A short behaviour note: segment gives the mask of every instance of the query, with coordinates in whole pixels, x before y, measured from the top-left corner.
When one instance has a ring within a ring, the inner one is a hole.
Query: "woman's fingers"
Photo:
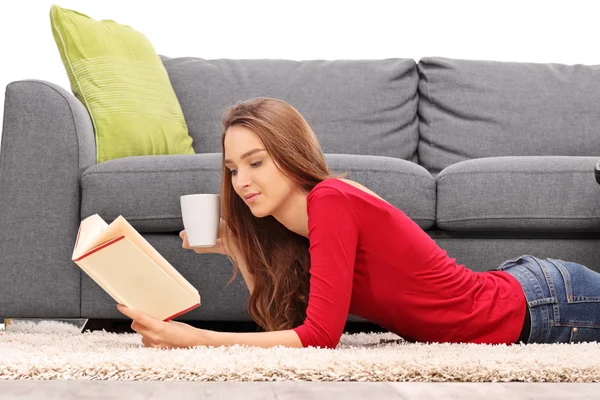
[[[153,342],[147,338],[144,337],[143,336],[141,341],[142,343],[145,347],[154,348],[161,347],[159,346],[158,346]]]
[[[180,236],[182,239],[182,247],[186,249],[190,249],[189,242],[185,230],[180,232]]]
[[[182,239],[182,247],[186,249],[194,250],[197,254],[213,253],[214,252],[219,253],[223,253],[222,248],[222,241],[220,237],[217,240],[215,246],[210,248],[202,247],[190,247],[188,239],[185,230],[182,230],[179,235]]]

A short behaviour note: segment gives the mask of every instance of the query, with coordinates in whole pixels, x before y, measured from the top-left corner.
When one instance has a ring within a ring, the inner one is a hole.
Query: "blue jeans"
[[[529,306],[531,321],[531,329],[527,343],[567,343],[600,341],[600,274],[580,264],[550,258],[542,259],[529,255],[524,255],[504,262],[496,269],[505,271],[515,277],[520,283],[523,289]]]

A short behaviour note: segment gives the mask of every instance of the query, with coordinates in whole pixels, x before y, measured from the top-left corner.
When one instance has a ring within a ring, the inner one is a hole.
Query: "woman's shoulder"
[[[339,189],[347,189],[349,185],[354,187],[363,186],[349,179],[337,178],[327,178],[316,185],[314,189],[322,188],[327,187]]]
[[[348,191],[352,192],[357,189],[364,193],[375,197],[389,204],[389,203],[376,193],[359,183],[348,179],[336,178],[329,178],[316,185],[314,189],[327,187],[336,189],[343,193]]]
[[[345,193],[349,190],[354,190],[348,180],[344,180],[336,178],[328,178],[316,184],[310,193],[309,197],[321,196],[327,193],[335,193],[341,195]]]

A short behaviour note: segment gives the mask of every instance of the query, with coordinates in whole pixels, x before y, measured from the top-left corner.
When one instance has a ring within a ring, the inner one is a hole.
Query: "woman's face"
[[[225,165],[231,172],[231,182],[233,188],[250,209],[253,214],[258,218],[276,214],[279,209],[285,205],[294,189],[294,183],[280,171],[268,153],[259,137],[252,131],[244,127],[235,125],[227,129],[224,142]],[[258,193],[260,194],[249,200],[245,198],[247,194]]]

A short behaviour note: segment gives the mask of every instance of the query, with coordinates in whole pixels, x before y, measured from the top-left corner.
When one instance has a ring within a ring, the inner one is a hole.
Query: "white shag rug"
[[[494,382],[522,381],[527,382],[600,382],[600,343],[548,345],[531,344],[527,345],[424,344],[407,343],[392,333],[344,334],[337,349],[296,349],[280,347],[268,349],[239,346],[163,350],[143,347],[139,334],[120,334],[98,331],[81,333],[75,325],[54,321],[26,322],[12,325],[4,332],[0,332],[0,380],[30,379],[41,380],[174,380],[199,381],[315,381]]]

